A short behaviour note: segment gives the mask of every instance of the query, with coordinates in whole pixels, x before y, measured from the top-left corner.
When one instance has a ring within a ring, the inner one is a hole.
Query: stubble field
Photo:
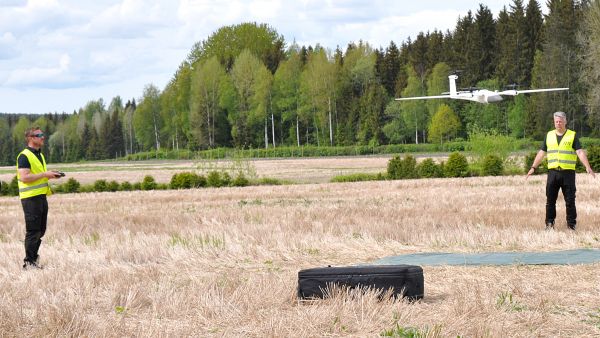
[[[586,175],[578,175],[577,199],[579,228],[575,233],[566,230],[563,200],[558,203],[557,231],[543,231],[545,175],[524,180],[524,176],[347,183],[328,183],[171,191],[149,191],[53,195],[50,199],[49,227],[40,251],[44,271],[21,271],[24,227],[20,202],[15,198],[0,197],[0,336],[377,336],[387,333],[402,337],[414,332],[429,337],[465,337],[600,336],[600,264],[564,266],[534,266],[436,267],[424,266],[425,299],[412,303],[402,300],[378,300],[374,293],[340,292],[325,301],[299,301],[295,296],[298,271],[304,268],[368,263],[390,255],[424,252],[546,251],[600,247],[600,192],[597,181]],[[310,161],[279,165],[301,181],[303,171],[320,177],[337,175],[341,169],[326,170],[324,164]],[[385,171],[386,159],[371,165],[368,158],[352,158],[342,167],[361,172]]]

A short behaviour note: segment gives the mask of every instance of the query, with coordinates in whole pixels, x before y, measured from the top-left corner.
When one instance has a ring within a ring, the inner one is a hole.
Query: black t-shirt
[[[576,151],[582,148],[581,145],[579,138],[576,133],[575,135],[572,147]],[[547,152],[547,133],[540,149],[546,152]],[[561,141],[564,135],[565,134],[561,135],[556,135],[557,139],[557,143],[560,144]]]
[[[24,169],[26,168],[31,169],[31,165],[26,155],[22,154],[20,154],[17,160],[17,165],[18,169]],[[39,159],[40,163],[43,163],[42,159],[41,150],[37,150],[33,148],[29,147],[26,147]]]

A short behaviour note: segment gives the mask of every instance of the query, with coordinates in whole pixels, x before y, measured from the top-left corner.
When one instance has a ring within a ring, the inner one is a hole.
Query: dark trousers
[[[47,223],[48,205],[47,200],[45,195],[39,195],[33,197],[21,200],[25,218],[26,228],[26,233],[24,242],[26,255],[24,261],[34,263],[38,258],[38,251],[41,244],[41,238],[45,235]]]
[[[546,223],[554,223],[556,216],[556,202],[560,188],[562,190],[566,208],[566,216],[567,224],[574,226],[576,225],[577,212],[575,202],[576,192],[575,175],[575,171],[571,170],[549,170],[547,179],[546,192],[547,199],[546,208]]]

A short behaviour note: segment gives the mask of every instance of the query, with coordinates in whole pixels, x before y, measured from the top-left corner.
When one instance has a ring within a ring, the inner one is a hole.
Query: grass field
[[[600,336],[600,264],[565,266],[541,266],[425,267],[425,299],[414,303],[398,300],[378,300],[375,294],[340,291],[332,298],[319,301],[299,301],[295,296],[298,271],[304,268],[372,262],[382,257],[404,253],[435,252],[543,251],[584,248],[600,248],[600,182],[586,175],[578,175],[578,232],[566,231],[563,201],[559,201],[556,231],[543,231],[545,175],[524,180],[524,176],[312,184],[170,191],[149,191],[55,195],[50,198],[49,228],[40,251],[45,270],[24,272],[19,268],[23,255],[23,214],[17,198],[0,197],[0,336],[367,336],[394,335],[398,337],[530,337],[534,336],[591,337]],[[301,182],[323,182],[342,171],[371,172],[384,171],[387,159],[363,158],[330,159],[327,163],[296,160],[271,161],[266,170],[255,164],[257,176],[294,177]],[[109,170],[80,171],[94,175],[115,175]],[[154,165],[155,178],[162,177],[161,165]],[[123,167],[118,177],[131,174]]]

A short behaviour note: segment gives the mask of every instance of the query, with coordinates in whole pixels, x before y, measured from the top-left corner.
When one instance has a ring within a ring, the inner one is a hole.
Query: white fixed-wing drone
[[[397,98],[395,100],[400,101],[409,100],[432,99],[440,99],[445,98],[467,100],[486,104],[489,103],[498,102],[503,100],[503,96],[515,96],[521,94],[542,92],[561,91],[567,90],[570,88],[552,88],[540,89],[518,90],[513,89],[509,90],[499,91],[497,90],[493,91],[485,89],[462,90],[458,91],[456,89],[456,79],[458,79],[457,75],[454,74],[449,76],[448,75],[450,92],[442,93],[442,95],[432,96],[411,97]]]

